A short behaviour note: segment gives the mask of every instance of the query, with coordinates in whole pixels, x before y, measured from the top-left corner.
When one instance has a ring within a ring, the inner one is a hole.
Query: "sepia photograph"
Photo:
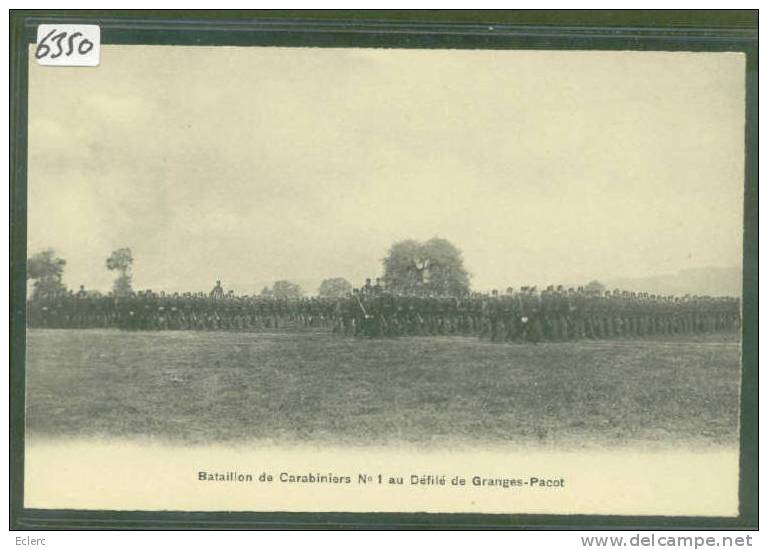
[[[24,507],[36,509],[185,511],[378,512],[733,517],[738,516],[745,164],[745,54],[736,52],[486,50],[101,44],[98,67],[51,67],[40,63],[31,44],[28,67],[28,117]]]

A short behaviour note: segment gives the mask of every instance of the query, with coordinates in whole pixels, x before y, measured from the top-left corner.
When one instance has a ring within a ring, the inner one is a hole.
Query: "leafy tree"
[[[603,295],[606,289],[606,286],[600,282],[596,280],[591,280],[588,284],[584,286],[584,291],[588,293]]]
[[[431,294],[457,296],[463,295],[469,292],[469,275],[464,267],[461,253],[457,247],[445,239],[435,237],[423,243],[413,240],[400,241],[392,245],[387,256],[383,259],[384,277],[387,288],[397,293],[412,294]]]
[[[113,251],[106,261],[106,267],[111,271],[118,271],[118,276],[113,284],[113,292],[115,296],[124,296],[132,293],[132,269],[133,259],[131,249],[126,247]]]
[[[335,278],[331,278],[323,280],[318,290],[318,296],[326,298],[339,298],[347,295],[352,291],[352,286],[350,282],[344,278],[339,277]]]
[[[273,296],[273,292],[268,286],[264,286],[260,293],[260,296],[265,297],[271,297]]]
[[[41,296],[59,293],[66,290],[62,282],[63,271],[67,261],[55,255],[55,251],[50,248],[35,254],[27,259],[27,279],[34,280],[32,298],[35,299]]]
[[[286,280],[275,281],[272,290],[273,296],[277,298],[290,299],[298,299],[303,295],[303,291],[299,285]]]

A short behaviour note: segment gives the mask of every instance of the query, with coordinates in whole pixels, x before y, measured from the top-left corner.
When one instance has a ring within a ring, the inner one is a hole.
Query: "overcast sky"
[[[740,54],[615,52],[571,52],[125,46],[103,46],[99,68],[41,67],[31,60],[29,112],[29,250],[53,247],[67,260],[65,283],[108,290],[113,276],[103,264],[112,249],[130,245],[135,257],[135,283],[138,288],[208,290],[217,277],[237,292],[251,292],[281,277],[298,281],[312,293],[324,277],[343,276],[358,285],[364,277],[378,275],[389,244],[399,239],[445,237],[461,248],[476,289],[659,274],[703,266],[740,266],[743,186],[744,60]]]

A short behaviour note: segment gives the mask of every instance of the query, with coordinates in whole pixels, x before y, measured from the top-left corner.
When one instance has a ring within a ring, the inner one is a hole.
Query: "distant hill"
[[[740,296],[742,291],[742,270],[737,267],[706,267],[682,270],[676,273],[644,277],[614,279],[602,281],[610,289],[616,288],[624,290],[647,292],[656,294],[728,296]]]

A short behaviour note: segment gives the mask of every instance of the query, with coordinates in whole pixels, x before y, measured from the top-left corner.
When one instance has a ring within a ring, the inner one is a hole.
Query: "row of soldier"
[[[231,292],[225,293],[219,284],[209,293],[156,293],[149,290],[121,297],[91,295],[84,291],[39,297],[28,304],[28,318],[30,327],[63,328],[117,328],[129,330],[251,330],[305,327],[347,335],[371,337],[436,335],[456,335],[475,336],[493,341],[529,342],[598,339],[738,331],[740,327],[740,304],[736,297],[687,296],[678,297],[621,291],[599,292],[551,286],[540,292],[534,287],[510,288],[504,293],[472,293],[462,297],[399,295],[387,291],[379,281],[374,285],[368,279],[365,285],[340,298],[306,298],[290,299],[265,296],[238,296]]]
[[[28,302],[27,315],[29,327],[54,328],[116,328],[128,330],[230,330],[275,329],[287,326],[324,327],[330,328],[334,302],[318,298],[303,298],[296,300],[259,296],[238,296],[233,293],[218,293],[219,284],[210,294],[200,292],[170,293],[162,292],[156,293],[151,290],[141,291],[124,296],[100,295],[91,294],[82,289],[77,293],[59,293],[54,296],[44,296]]]

